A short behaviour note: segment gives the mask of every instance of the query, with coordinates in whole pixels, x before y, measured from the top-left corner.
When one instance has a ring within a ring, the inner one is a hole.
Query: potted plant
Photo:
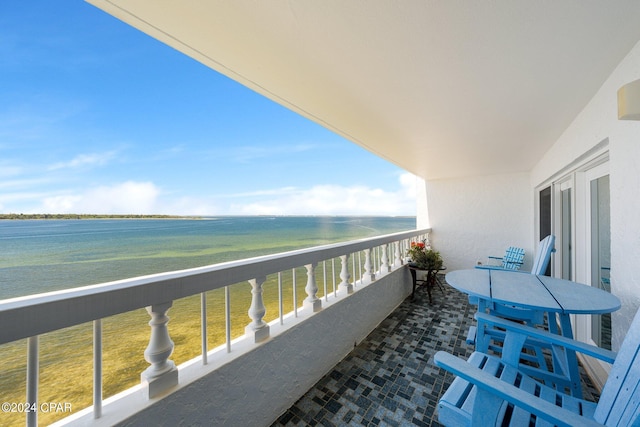
[[[443,260],[438,252],[426,247],[425,243],[421,242],[412,242],[410,247],[407,252],[407,254],[411,259],[410,266],[421,270],[439,271],[438,270],[442,269],[443,264]]]

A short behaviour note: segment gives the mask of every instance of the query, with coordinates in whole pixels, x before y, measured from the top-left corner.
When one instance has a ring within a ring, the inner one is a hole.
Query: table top
[[[549,312],[580,314],[599,314],[612,312],[620,308],[620,300],[615,296],[598,288],[566,280],[521,272],[477,269],[450,271],[445,278],[450,285],[463,292],[488,301]]]

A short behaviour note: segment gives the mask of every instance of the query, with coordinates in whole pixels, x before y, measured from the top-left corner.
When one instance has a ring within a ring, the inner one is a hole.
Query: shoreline
[[[250,218],[254,217],[258,218],[262,217],[285,218],[289,217],[300,218],[400,218],[415,218],[415,216],[407,215],[392,215],[388,216],[366,215],[174,215],[152,214],[13,214],[15,213],[3,214],[0,213],[0,221],[7,220],[83,220],[98,219],[181,219],[196,220],[214,218]]]
[[[64,220],[75,219],[79,220],[86,219],[201,219],[204,217],[198,216],[161,215],[149,214],[0,214],[0,220]]]

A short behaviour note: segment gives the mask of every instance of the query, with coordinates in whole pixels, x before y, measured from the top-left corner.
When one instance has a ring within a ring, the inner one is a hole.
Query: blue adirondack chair
[[[551,252],[555,252],[555,235],[549,235],[540,241],[534,262],[532,267],[531,274],[539,275],[543,275],[546,271],[550,261]]]
[[[524,322],[531,326],[538,324],[542,324],[544,320],[544,313],[535,311],[512,307],[500,304],[495,304],[489,312],[494,315]],[[555,250],[555,235],[549,235],[540,241],[534,262],[531,270],[531,274],[538,275],[543,275],[546,271],[549,264],[551,255]]]
[[[492,262],[499,261],[501,265],[497,265],[485,264],[476,266],[476,268],[488,269],[511,270],[519,270],[524,262],[525,251],[521,248],[511,246],[505,251],[505,255],[502,257],[490,256],[488,257]]]
[[[542,324],[544,319],[543,313],[520,309],[516,309],[512,307],[498,304],[494,304],[491,310],[491,314],[525,322],[531,326],[538,324]],[[551,253],[555,251],[555,235],[549,235],[540,241],[532,267],[531,274],[539,275],[544,274],[550,261]],[[471,327],[467,339],[467,343],[474,344],[475,328]],[[471,295],[468,300],[472,304],[478,304],[477,298]],[[476,268],[487,268],[487,266],[476,266]]]
[[[493,304],[489,311],[492,315],[524,323],[530,326],[540,325],[544,324],[545,317],[545,313],[538,311],[509,306],[502,304]],[[532,267],[531,274],[539,275],[544,274],[550,261],[551,253],[555,251],[555,235],[550,235],[541,240]],[[484,328],[482,332],[492,337],[493,343],[490,347],[495,353],[501,353],[503,349],[504,332],[499,328],[492,330],[482,323],[482,320],[478,320],[478,326],[471,326],[468,331],[466,339],[466,343],[470,345],[475,345],[478,328]],[[521,354],[521,358],[529,363],[539,367],[543,367],[547,366],[544,354],[545,346],[530,340],[525,346],[526,351]],[[556,334],[559,333],[555,317],[546,321],[550,331]],[[469,297],[469,302],[473,304],[478,304],[477,298]]]
[[[550,261],[551,252],[555,252],[555,235],[549,235],[540,241],[538,247],[530,273],[538,275],[544,274]],[[519,248],[509,247],[504,258],[490,257],[488,258],[501,259],[502,261],[502,265],[478,265],[475,267],[481,269],[504,270],[518,270],[523,263],[524,257],[524,250]]]
[[[502,358],[477,352],[473,353],[466,361],[444,352],[437,352],[434,357],[435,364],[457,376],[440,399],[438,406],[438,416],[441,423],[448,426],[531,425],[584,426],[640,426],[640,311],[639,309],[618,353],[603,349],[523,325],[496,318],[496,324],[506,329]],[[540,383],[524,372],[518,362],[522,344],[530,339],[540,340],[559,348],[570,349],[604,361],[613,365],[597,404],[574,397]]]

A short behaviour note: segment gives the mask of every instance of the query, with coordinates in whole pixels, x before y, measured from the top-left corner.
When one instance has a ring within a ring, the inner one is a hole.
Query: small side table
[[[432,297],[431,290],[436,284],[441,287],[441,285],[436,275],[441,271],[446,270],[446,266],[438,270],[427,270],[421,269],[417,267],[412,263],[407,264],[410,271],[412,277],[413,287],[411,297],[413,301],[417,285],[425,286],[427,290],[429,298],[429,303],[432,304]],[[426,279],[417,279],[417,271],[426,272]]]

